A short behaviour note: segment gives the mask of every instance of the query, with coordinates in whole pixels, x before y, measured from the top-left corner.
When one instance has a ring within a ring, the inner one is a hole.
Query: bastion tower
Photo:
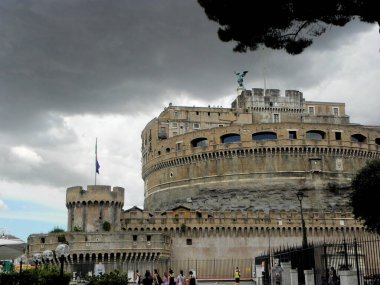
[[[90,185],[86,190],[79,186],[68,188],[66,192],[66,206],[68,210],[68,223],[67,230],[70,231],[98,232],[107,231],[116,231],[120,230],[120,220],[124,203],[124,188],[118,187],[114,187],[98,185]]]
[[[380,128],[350,123],[349,116],[345,113],[345,103],[305,101],[302,92],[295,90],[286,90],[284,95],[277,89],[265,89],[255,88],[246,91],[241,85],[238,89],[238,95],[229,108],[215,107],[186,107],[169,104],[158,117],[150,121],[142,132],[142,175],[145,185],[145,195],[144,208],[151,210],[166,210],[181,205],[191,209],[226,210],[296,210],[298,205],[294,201],[297,191],[303,191],[308,198],[304,200],[305,208],[321,211],[345,211],[352,178],[358,170],[364,166],[368,160],[380,157]]]

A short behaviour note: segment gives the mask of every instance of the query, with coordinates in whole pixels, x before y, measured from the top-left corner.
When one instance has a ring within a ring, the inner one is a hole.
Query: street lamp
[[[20,258],[20,270],[19,272],[21,275],[22,271],[22,265],[26,263],[26,256],[23,254]]]
[[[64,259],[68,257],[70,253],[70,249],[68,245],[66,244],[59,244],[56,249],[55,251],[57,258],[58,256],[61,264],[61,268],[60,273],[61,279],[63,276]]]
[[[48,263],[46,264],[46,268],[47,267],[49,266],[47,265],[48,264],[53,260],[54,256],[52,251],[50,250],[45,250],[42,254],[42,258],[45,263]]]
[[[302,226],[303,237],[302,240],[302,248],[305,249],[308,247],[307,238],[305,223],[303,216],[302,199],[303,201],[304,193],[302,191],[298,191],[296,195],[300,203],[301,216]]]
[[[39,268],[38,267],[38,264],[42,261],[42,257],[41,253],[35,253],[34,255],[33,253],[32,260],[34,261],[35,265],[35,269]]]

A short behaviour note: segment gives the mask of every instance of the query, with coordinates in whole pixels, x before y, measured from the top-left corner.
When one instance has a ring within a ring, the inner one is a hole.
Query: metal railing
[[[350,238],[344,238],[340,241],[310,245],[305,249],[298,247],[289,247],[282,249],[275,250],[270,254],[264,254],[263,256],[256,258],[255,264],[263,263],[267,263],[265,274],[269,276],[271,267],[274,263],[291,262],[291,266],[298,269],[298,280],[300,284],[304,284],[304,278],[303,271],[306,269],[314,269],[315,285],[321,285],[328,284],[330,273],[332,267],[336,270],[338,277],[341,270],[351,270],[357,272],[358,285],[365,285],[380,284],[380,236],[374,236],[363,239]],[[270,282],[270,277],[267,281]]]

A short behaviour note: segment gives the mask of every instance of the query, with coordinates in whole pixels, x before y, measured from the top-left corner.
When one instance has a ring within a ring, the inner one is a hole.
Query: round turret
[[[66,196],[66,206],[68,210],[68,231],[100,232],[105,231],[116,231],[120,230],[120,219],[122,210],[124,203],[124,188],[120,187],[115,187],[100,185],[89,185],[86,190],[79,186],[71,187],[67,189]]]

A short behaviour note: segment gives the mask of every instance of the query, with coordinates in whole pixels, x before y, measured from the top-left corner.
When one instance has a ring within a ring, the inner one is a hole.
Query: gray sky
[[[0,5],[0,227],[25,239],[29,233],[46,232],[56,226],[66,227],[65,189],[77,185],[85,186],[94,183],[94,139],[98,137],[98,156],[101,167],[98,184],[126,187],[125,208],[143,204],[143,183],[141,178],[140,149],[140,133],[144,126],[171,102],[175,105],[220,105],[228,107],[233,98],[237,85],[234,71],[249,70],[244,82],[247,88],[262,87],[265,75],[267,88],[294,89],[302,91],[306,100],[345,102],[347,112],[355,123],[379,125],[380,38],[377,25],[354,22],[343,28],[332,28],[301,55],[291,56],[283,52],[264,49],[246,54],[232,53],[233,43],[223,43],[218,40],[216,23],[210,22],[196,1],[161,0],[157,1],[44,0],[32,1],[1,0]]]

